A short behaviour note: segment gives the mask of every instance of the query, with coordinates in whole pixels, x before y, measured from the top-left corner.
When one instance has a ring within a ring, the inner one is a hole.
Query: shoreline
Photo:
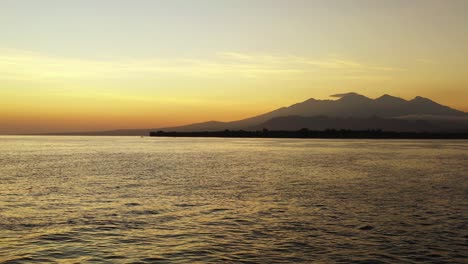
[[[164,131],[150,132],[150,137],[190,137],[199,138],[203,137],[230,138],[288,138],[311,139],[468,139],[468,132],[439,133],[437,132],[399,132],[376,130],[331,130],[317,131],[305,129],[303,129],[296,131],[268,130],[256,131],[247,131],[241,130],[233,131],[227,130],[223,131],[201,132],[166,132]]]

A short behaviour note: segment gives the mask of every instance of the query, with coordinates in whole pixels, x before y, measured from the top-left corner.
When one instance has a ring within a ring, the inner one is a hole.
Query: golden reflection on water
[[[463,262],[467,257],[465,248],[466,236],[461,231],[468,220],[467,199],[468,141],[415,141],[256,139],[200,139],[111,137],[0,137],[0,261],[33,262],[59,261],[64,263],[97,262],[144,262],[171,261],[180,263],[207,262],[338,262],[342,261],[421,262]]]

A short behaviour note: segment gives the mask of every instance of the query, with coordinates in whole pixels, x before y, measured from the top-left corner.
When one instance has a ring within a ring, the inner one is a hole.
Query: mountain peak
[[[407,101],[399,97],[392,96],[387,94],[385,94],[375,99],[376,101],[387,102],[407,102]]]
[[[416,97],[411,100],[411,101],[416,102],[429,102],[434,103],[433,101],[427,98],[419,96],[416,96]]]
[[[376,99],[380,99],[393,98],[397,98],[397,97],[389,95],[390,94],[385,94]]]
[[[309,102],[313,102],[317,101],[317,100],[313,98],[310,98],[305,101],[303,102],[305,103]]]

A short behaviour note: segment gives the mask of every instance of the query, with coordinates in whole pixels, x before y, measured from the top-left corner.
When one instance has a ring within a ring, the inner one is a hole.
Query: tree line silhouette
[[[319,131],[318,131],[305,128],[295,131],[270,130],[266,129],[254,131],[236,130],[213,131],[193,132],[166,132],[164,131],[150,132],[150,137],[210,137],[233,138],[317,138],[370,139],[468,139],[468,133],[447,133],[425,132],[399,132],[378,130],[350,130],[344,129],[338,130],[334,129],[330,129]]]

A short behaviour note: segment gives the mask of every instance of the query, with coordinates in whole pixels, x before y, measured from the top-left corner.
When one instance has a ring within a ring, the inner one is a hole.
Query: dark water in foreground
[[[416,141],[237,139],[97,137],[0,137],[0,262],[15,263],[49,262],[76,263],[90,262],[127,263],[201,263],[214,262],[275,263],[279,262],[342,263],[468,263],[468,141]]]

